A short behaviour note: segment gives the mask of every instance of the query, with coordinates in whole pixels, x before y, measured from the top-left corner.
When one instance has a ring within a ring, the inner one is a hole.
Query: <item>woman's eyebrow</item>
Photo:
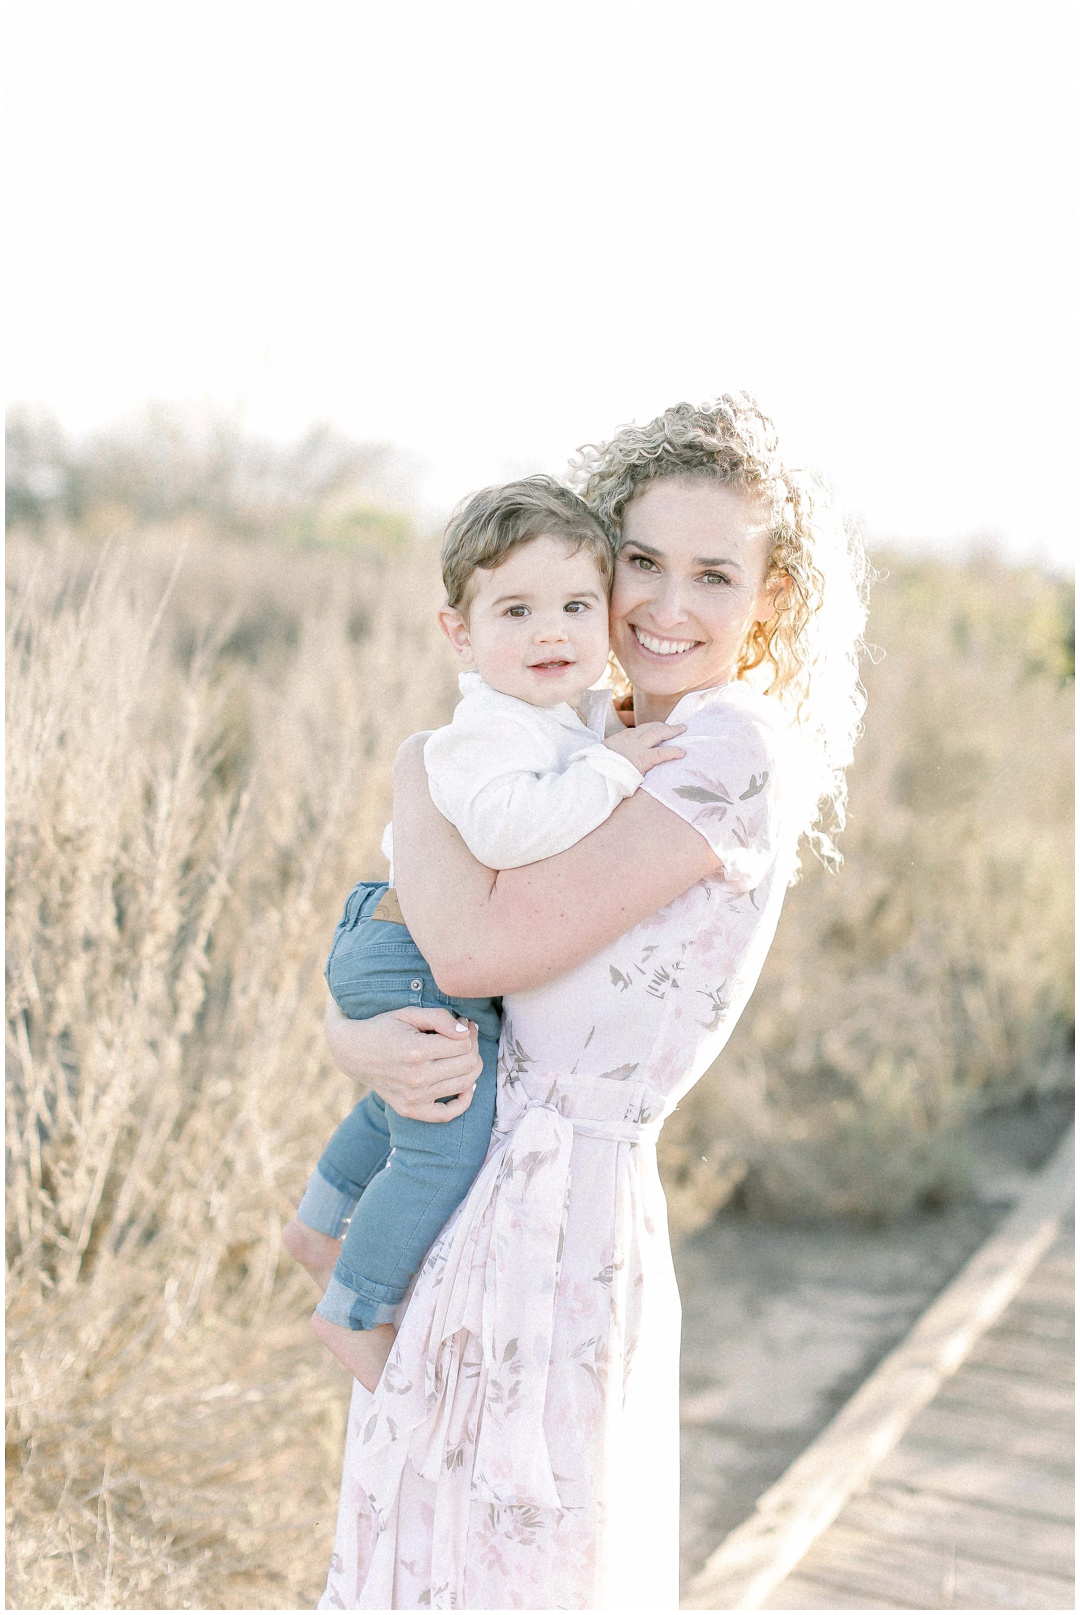
[[[743,564],[734,559],[695,557],[691,563],[696,566],[709,567],[735,567],[741,569]],[[656,559],[666,559],[663,551],[637,540],[627,541],[626,548],[634,549]]]

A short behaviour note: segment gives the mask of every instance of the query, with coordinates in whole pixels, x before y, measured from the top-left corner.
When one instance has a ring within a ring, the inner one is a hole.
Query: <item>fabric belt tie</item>
[[[496,1118],[494,1139],[509,1138],[520,1124],[522,1117],[536,1110],[548,1112],[581,1136],[609,1141],[635,1144],[657,1142],[663,1120],[646,1123],[612,1119],[569,1117],[563,1115],[555,1106],[538,1099],[527,1099],[513,1118],[506,1125],[500,1125],[501,1118]]]
[[[406,1459],[423,1478],[434,1482],[458,1469],[471,1473],[471,1499],[506,1506],[561,1507],[543,1428],[558,1276],[565,1226],[574,1135],[629,1145],[654,1144],[662,1124],[566,1117],[548,1103],[528,1099],[510,1120],[505,1089],[499,1093],[501,1114],[487,1159],[469,1193],[429,1254],[378,1387],[356,1451],[356,1472],[383,1527],[394,1509]],[[454,1584],[464,1567],[448,1563],[441,1568]]]

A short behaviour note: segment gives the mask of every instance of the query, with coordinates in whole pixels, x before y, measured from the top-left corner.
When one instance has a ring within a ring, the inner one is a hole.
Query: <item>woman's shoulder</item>
[[[754,888],[787,843],[784,806],[788,771],[785,766],[787,719],[779,702],[739,683],[695,693],[696,700],[682,699],[670,718],[687,726],[675,743],[684,750],[684,758],[660,765],[647,774],[642,788],[702,834],[720,858],[725,881],[741,891]]]
[[[783,750],[791,732],[790,718],[779,700],[755,689],[743,680],[736,680],[712,690],[697,692],[679,702],[669,721],[685,723],[688,734],[704,738],[710,736],[728,743],[737,742],[775,754]]]

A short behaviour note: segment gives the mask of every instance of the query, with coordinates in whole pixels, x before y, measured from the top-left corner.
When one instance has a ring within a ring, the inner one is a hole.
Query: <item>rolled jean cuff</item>
[[[311,1176],[297,1211],[298,1220],[310,1228],[334,1238],[340,1238],[354,1211],[359,1197],[354,1191],[347,1191],[335,1186],[317,1168]]]
[[[333,1275],[316,1309],[317,1313],[328,1321],[352,1330],[369,1330],[381,1324],[394,1323],[401,1297],[394,1301],[377,1300],[363,1296]]]

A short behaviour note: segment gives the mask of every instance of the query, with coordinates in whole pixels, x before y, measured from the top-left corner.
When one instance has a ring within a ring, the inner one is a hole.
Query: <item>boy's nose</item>
[[[534,637],[538,642],[545,643],[564,641],[567,637],[565,620],[557,619],[546,623],[538,623],[535,632]]]

